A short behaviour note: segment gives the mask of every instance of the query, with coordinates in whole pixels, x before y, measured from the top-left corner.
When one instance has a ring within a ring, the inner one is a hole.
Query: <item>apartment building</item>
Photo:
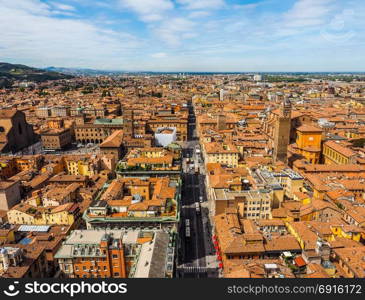
[[[76,230],[71,233],[55,256],[60,267],[61,272],[60,277],[77,278],[127,278],[126,262],[126,258],[124,254],[123,237],[122,233],[112,232],[108,233],[101,231]]]
[[[44,207],[53,207],[60,206],[67,203],[76,202],[78,199],[78,194],[80,187],[81,186],[77,183],[73,183],[65,187],[64,186],[60,187],[58,186],[50,185],[43,189],[41,192],[42,203]]]
[[[359,246],[361,247],[342,248],[334,250],[334,258],[338,263],[339,267],[344,275],[345,278],[365,278],[365,263],[364,259],[365,255],[365,246]]]
[[[112,155],[115,159],[115,161],[117,161],[122,158],[122,157],[125,153],[125,149],[123,141],[124,135],[122,130],[119,130],[115,131],[100,144],[100,152],[105,155],[109,155],[108,154]]]
[[[97,119],[92,123],[76,124],[75,129],[75,138],[77,142],[86,144],[89,143],[94,143],[99,144],[103,142],[107,137],[111,135],[114,131],[123,129],[123,119],[119,119],[115,118],[116,119]]]
[[[224,213],[226,209],[236,209],[239,213],[242,218],[251,220],[266,219],[272,219],[271,213],[273,194],[270,190],[244,191],[232,191],[225,189],[215,189],[213,193],[214,212],[216,216],[217,215]]]
[[[128,277],[137,278],[160,278],[171,277],[173,273],[173,266],[172,264],[174,252],[169,246],[169,237],[167,233],[160,231],[150,231],[130,230],[126,231],[110,230],[76,230],[71,233],[55,256],[60,267],[60,272],[59,277],[76,278],[124,278]]]
[[[35,111],[35,115],[39,118],[47,119],[47,118],[51,116],[51,109],[48,107],[38,107]]]
[[[169,176],[178,180],[181,172],[181,147],[176,144],[170,144],[169,147],[164,148],[158,147],[146,147],[144,148],[131,150],[118,164],[116,170],[118,177],[136,177],[138,176],[159,177]]]
[[[242,220],[237,212],[231,209],[227,209],[224,213],[215,216],[215,234],[213,238],[216,246],[218,258],[221,262],[224,274],[229,274],[232,264],[244,262],[245,260],[258,261],[266,259],[272,259],[279,258],[283,252],[290,252],[294,254],[300,254],[301,250],[300,246],[294,237],[287,234],[281,235],[277,235],[270,233],[261,232],[255,223],[251,220]]]
[[[178,220],[178,214],[180,194],[180,188],[179,184],[169,179],[169,177],[143,178],[121,178],[113,181],[103,192],[101,197],[92,202],[83,217],[86,223],[88,228],[98,228],[113,227],[124,228],[131,227],[135,228],[139,227],[143,228],[164,227],[171,229],[176,227]]]
[[[46,257],[45,249],[43,245],[33,244],[32,246],[19,244],[6,244],[0,247],[0,278],[7,278],[11,279],[18,278],[44,278],[48,277],[48,267]]]
[[[58,105],[60,106],[55,106],[51,107],[51,116],[54,117],[65,117],[70,116],[70,107],[68,106]]]
[[[65,129],[49,129],[41,133],[41,139],[43,148],[47,150],[60,150],[71,144],[72,140],[71,130],[67,128]]]
[[[74,203],[68,203],[61,205],[57,207],[37,207],[23,203],[22,203],[15,206],[9,210],[7,214],[9,223],[12,224],[24,225],[22,224],[31,225],[76,225],[76,223],[80,217],[80,209],[78,205]]]
[[[150,118],[147,123],[147,132],[153,133],[154,134],[158,133],[159,129],[162,128],[168,127],[169,128],[175,128],[176,130],[176,139],[179,141],[185,141],[187,140],[188,132],[188,121],[187,116],[186,114],[182,114],[176,115],[177,114],[173,114],[171,115],[157,115]]]
[[[100,158],[95,155],[65,155],[63,158],[67,172],[68,175],[81,176],[87,176],[91,177],[99,172],[101,168],[101,162]]]
[[[231,143],[226,143],[213,142],[209,143],[203,143],[203,154],[205,158],[205,163],[218,163],[232,167],[237,167],[239,161],[240,155],[239,151],[235,145]]]
[[[20,183],[19,181],[6,180],[8,181],[0,181],[0,210],[2,210],[7,211],[20,202],[21,198]]]
[[[351,149],[340,144],[339,142],[335,141],[326,141],[323,145],[323,151],[322,151],[324,159],[324,164],[355,164],[357,155],[355,151],[351,150]]]

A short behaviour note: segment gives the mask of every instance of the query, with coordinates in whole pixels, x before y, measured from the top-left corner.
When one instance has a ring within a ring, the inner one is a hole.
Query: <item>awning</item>
[[[51,227],[52,226],[38,225],[20,225],[18,229],[19,232],[48,232]]]
[[[292,257],[292,255],[290,251],[284,251],[283,254],[286,258]]]
[[[306,266],[306,263],[302,257],[303,256],[297,256],[294,260],[295,264],[299,267],[303,267]]]

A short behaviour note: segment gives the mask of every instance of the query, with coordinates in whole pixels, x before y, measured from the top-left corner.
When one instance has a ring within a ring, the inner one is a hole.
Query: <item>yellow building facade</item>
[[[351,164],[355,163],[356,159],[356,153],[350,149],[345,147],[334,141],[328,141],[323,144],[323,151],[324,163],[328,165],[335,164],[341,165],[342,164]]]
[[[349,239],[359,242],[360,242],[362,236],[361,231],[351,229],[350,226],[334,225],[332,227],[331,225],[331,230],[335,236],[339,237],[343,237]]]
[[[25,225],[73,225],[79,216],[79,207],[73,207],[74,204],[70,203],[51,209],[47,209],[34,207],[29,205],[21,204],[16,206],[7,213],[9,224]]]
[[[297,128],[297,134],[296,143],[298,152],[308,160],[312,164],[317,164],[320,162],[321,150],[322,134],[322,130],[316,127],[308,125],[304,125]]]
[[[73,159],[68,157],[65,161],[67,172],[68,174],[73,175],[89,176],[89,177],[94,175],[94,171],[91,167],[91,164],[89,163],[89,159],[83,158],[77,158]]]
[[[214,142],[208,143],[203,144],[203,155],[204,153],[206,163],[217,163],[230,166],[231,167],[238,167],[238,162],[240,157],[239,155],[239,151],[235,145],[231,144],[227,144],[221,143]]]
[[[15,238],[14,229],[4,229],[0,231],[0,244],[5,244],[15,242]]]

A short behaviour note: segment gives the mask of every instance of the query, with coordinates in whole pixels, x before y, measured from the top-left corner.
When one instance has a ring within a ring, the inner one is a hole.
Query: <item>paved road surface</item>
[[[199,170],[201,170],[202,163],[196,153],[195,149],[200,146],[195,134],[195,116],[191,104],[189,107],[190,112],[189,117],[189,128],[188,141],[185,143],[183,151],[183,167],[184,171],[183,176],[182,199],[181,218],[180,234],[181,240],[179,252],[180,256],[177,277],[191,278],[217,277],[218,274],[215,263],[212,264],[213,247],[211,239],[211,231],[206,202],[207,200],[205,192],[205,175],[198,173],[186,163],[188,158],[199,164]],[[185,237],[185,220],[190,219],[191,237],[189,238]],[[196,211],[196,202],[201,206],[200,213]],[[203,203],[200,203],[200,197],[203,197]],[[207,262],[207,256],[210,256],[208,264]]]

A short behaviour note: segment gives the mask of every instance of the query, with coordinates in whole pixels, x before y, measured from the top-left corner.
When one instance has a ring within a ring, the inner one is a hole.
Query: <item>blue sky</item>
[[[365,1],[359,0],[96,0],[0,0],[0,61],[25,64],[38,67],[52,66],[65,67],[80,67],[110,70],[195,71],[365,71]]]

